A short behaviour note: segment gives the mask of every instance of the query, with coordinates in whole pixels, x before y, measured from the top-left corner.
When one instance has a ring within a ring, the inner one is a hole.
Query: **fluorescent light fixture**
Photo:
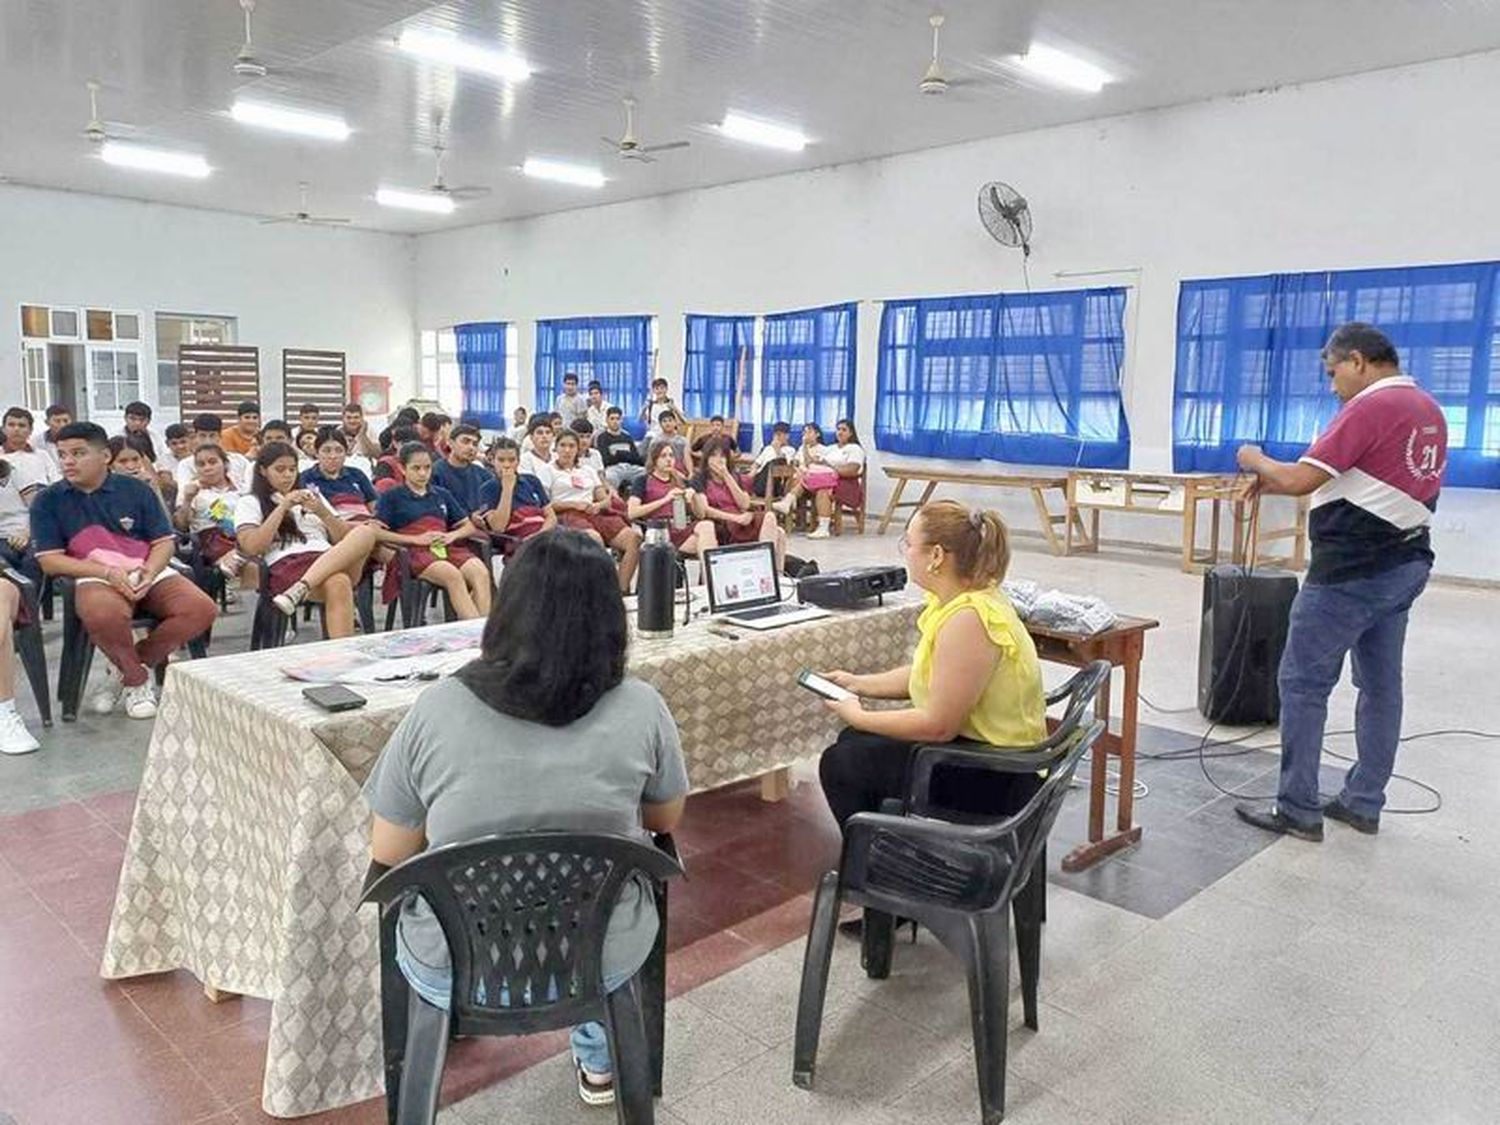
[[[377,203],[383,206],[441,214],[451,214],[455,206],[453,199],[442,193],[412,191],[382,187],[377,190],[376,197]]]
[[[599,169],[591,167],[538,158],[527,158],[522,167],[522,173],[530,177],[592,188],[601,188],[606,182],[606,177]]]
[[[509,82],[525,81],[532,72],[529,63],[520,56],[501,50],[465,41],[451,33],[408,28],[401,32],[397,42],[399,49],[427,60],[493,76]]]
[[[239,123],[303,136],[340,141],[347,139],[351,129],[341,117],[289,109],[250,100],[238,99],[232,104],[231,117]]]
[[[1018,63],[1022,69],[1040,78],[1074,89],[1089,93],[1097,93],[1112,79],[1110,75],[1097,67],[1060,50],[1033,43],[1025,54],[1018,57]]]
[[[801,151],[808,142],[807,137],[796,129],[730,112],[726,114],[719,129],[727,136],[744,142],[786,151]]]
[[[202,156],[152,148],[110,140],[104,143],[101,150],[101,157],[106,163],[116,166],[138,170],[159,172],[196,178],[204,178],[211,174],[211,168]]]

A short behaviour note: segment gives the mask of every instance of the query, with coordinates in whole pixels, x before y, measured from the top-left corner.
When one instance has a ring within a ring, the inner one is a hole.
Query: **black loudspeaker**
[[[1198,675],[1198,709],[1210,721],[1232,725],[1277,722],[1279,715],[1278,670],[1288,631],[1291,607],[1299,586],[1295,574],[1274,569],[1248,571],[1239,565],[1223,565],[1210,568],[1204,575]]]

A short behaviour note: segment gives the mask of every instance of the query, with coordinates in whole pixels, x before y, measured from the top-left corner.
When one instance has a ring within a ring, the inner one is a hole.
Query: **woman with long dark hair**
[[[425,849],[500,833],[550,829],[629,834],[643,840],[674,828],[681,816],[688,785],[676,724],[655,688],[625,675],[628,630],[613,561],[601,545],[581,532],[557,528],[530,538],[508,563],[483,634],[481,655],[453,676],[426,689],[392,735],[363,790],[373,813],[371,855],[376,865],[394,866]],[[411,1001],[447,1008],[452,991],[451,958],[441,930],[425,903],[418,901],[404,908],[398,931],[397,960],[416,994]],[[614,990],[634,975],[654,945],[658,924],[650,886],[632,881],[620,893],[605,938],[602,969],[606,989]],[[580,1097],[589,1104],[609,1104],[614,1098],[608,1043],[599,1023],[574,1028],[572,1042]]]
[[[330,638],[349,637],[354,631],[354,592],[377,538],[372,526],[354,526],[341,519],[316,490],[298,487],[298,458],[294,447],[280,441],[262,446],[254,461],[250,495],[240,497],[235,514],[236,534],[241,554],[262,557],[269,568],[269,583],[275,606],[290,617],[305,599],[325,604],[325,627]]]
[[[783,568],[786,550],[786,535],[772,512],[752,510],[750,495],[732,465],[733,447],[723,439],[710,439],[702,448],[698,461],[699,471],[693,482],[695,495],[694,505],[698,517],[711,522],[716,543],[770,542],[773,546],[778,572]]]

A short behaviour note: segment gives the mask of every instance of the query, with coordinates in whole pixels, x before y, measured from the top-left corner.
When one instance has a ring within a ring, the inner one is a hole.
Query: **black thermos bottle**
[[[649,638],[669,637],[673,633],[677,563],[676,550],[671,543],[665,521],[654,521],[648,524],[644,543],[641,549],[637,578],[638,608],[638,635]]]

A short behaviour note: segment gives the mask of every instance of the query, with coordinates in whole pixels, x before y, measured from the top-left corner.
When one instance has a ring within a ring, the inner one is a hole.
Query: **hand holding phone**
[[[831,701],[840,701],[855,698],[855,694],[804,667],[798,674],[796,680],[799,686]]]

